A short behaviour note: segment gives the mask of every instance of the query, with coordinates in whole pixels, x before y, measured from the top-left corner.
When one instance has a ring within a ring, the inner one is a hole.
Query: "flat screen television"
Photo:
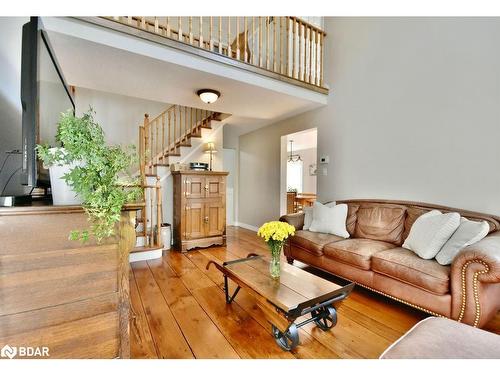
[[[37,158],[35,148],[36,144],[49,144],[56,147],[55,138],[60,113],[69,110],[75,111],[75,107],[73,95],[65,79],[47,35],[43,28],[42,22],[39,17],[31,17],[30,22],[23,25],[22,42],[21,75],[22,130],[22,160],[21,183],[30,187],[39,187],[46,188],[51,186],[48,172]]]

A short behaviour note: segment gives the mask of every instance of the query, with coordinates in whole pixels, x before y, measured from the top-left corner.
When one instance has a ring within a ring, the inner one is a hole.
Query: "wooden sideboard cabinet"
[[[40,358],[130,358],[129,329],[129,252],[135,242],[135,210],[142,208],[144,204],[131,204],[123,208],[116,235],[100,243],[91,240],[85,244],[67,239],[71,230],[89,228],[87,217],[81,206],[56,206],[48,205],[0,208],[0,348],[9,345],[13,347],[47,347],[49,356]]]
[[[195,171],[177,171],[172,173],[173,177],[173,197],[174,245],[183,252],[196,247],[207,247],[213,245],[225,245],[226,235],[226,177],[229,172]]]

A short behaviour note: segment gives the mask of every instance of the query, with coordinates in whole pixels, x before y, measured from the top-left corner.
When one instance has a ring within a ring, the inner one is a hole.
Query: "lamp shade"
[[[214,153],[217,152],[214,142],[207,142],[206,144],[205,142],[204,151],[206,152],[210,152]]]
[[[220,92],[210,89],[202,89],[197,91],[197,94],[203,102],[208,104],[216,102],[220,96]]]

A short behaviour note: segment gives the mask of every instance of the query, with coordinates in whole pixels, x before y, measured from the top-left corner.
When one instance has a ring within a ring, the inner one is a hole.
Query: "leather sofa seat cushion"
[[[421,258],[412,251],[400,247],[375,253],[371,259],[371,269],[375,272],[382,274],[438,295],[443,295],[450,292],[450,266],[442,266],[434,260],[426,260]]]
[[[402,244],[403,240],[402,236],[404,228],[404,223],[406,211],[406,207],[398,205],[374,204],[366,204],[360,206],[357,212],[357,219],[354,237],[359,238],[365,238],[392,243],[398,246]]]
[[[312,232],[305,230],[296,231],[294,236],[292,236],[290,240],[292,244],[296,245],[304,249],[310,253],[317,256],[323,256],[323,248],[326,244],[337,241],[343,240],[343,238],[335,235],[317,232]]]
[[[370,270],[371,264],[371,259],[372,255],[385,250],[396,247],[393,244],[385,242],[368,239],[349,239],[328,244],[324,246],[323,251],[325,256],[331,258],[341,261],[365,270]]]

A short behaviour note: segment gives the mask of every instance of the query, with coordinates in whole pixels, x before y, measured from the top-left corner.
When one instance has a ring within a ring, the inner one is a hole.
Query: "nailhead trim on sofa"
[[[475,307],[475,317],[473,326],[476,327],[478,326],[480,320],[480,316],[481,312],[479,299],[478,280],[478,276],[485,273],[489,272],[489,268],[488,264],[480,260],[470,260],[463,265],[461,273],[462,289],[462,302],[459,316],[457,320],[459,322],[461,322],[465,313],[467,296],[466,287],[466,272],[468,266],[474,263],[478,263],[484,265],[485,269],[480,271],[476,271],[473,276],[473,292]]]

